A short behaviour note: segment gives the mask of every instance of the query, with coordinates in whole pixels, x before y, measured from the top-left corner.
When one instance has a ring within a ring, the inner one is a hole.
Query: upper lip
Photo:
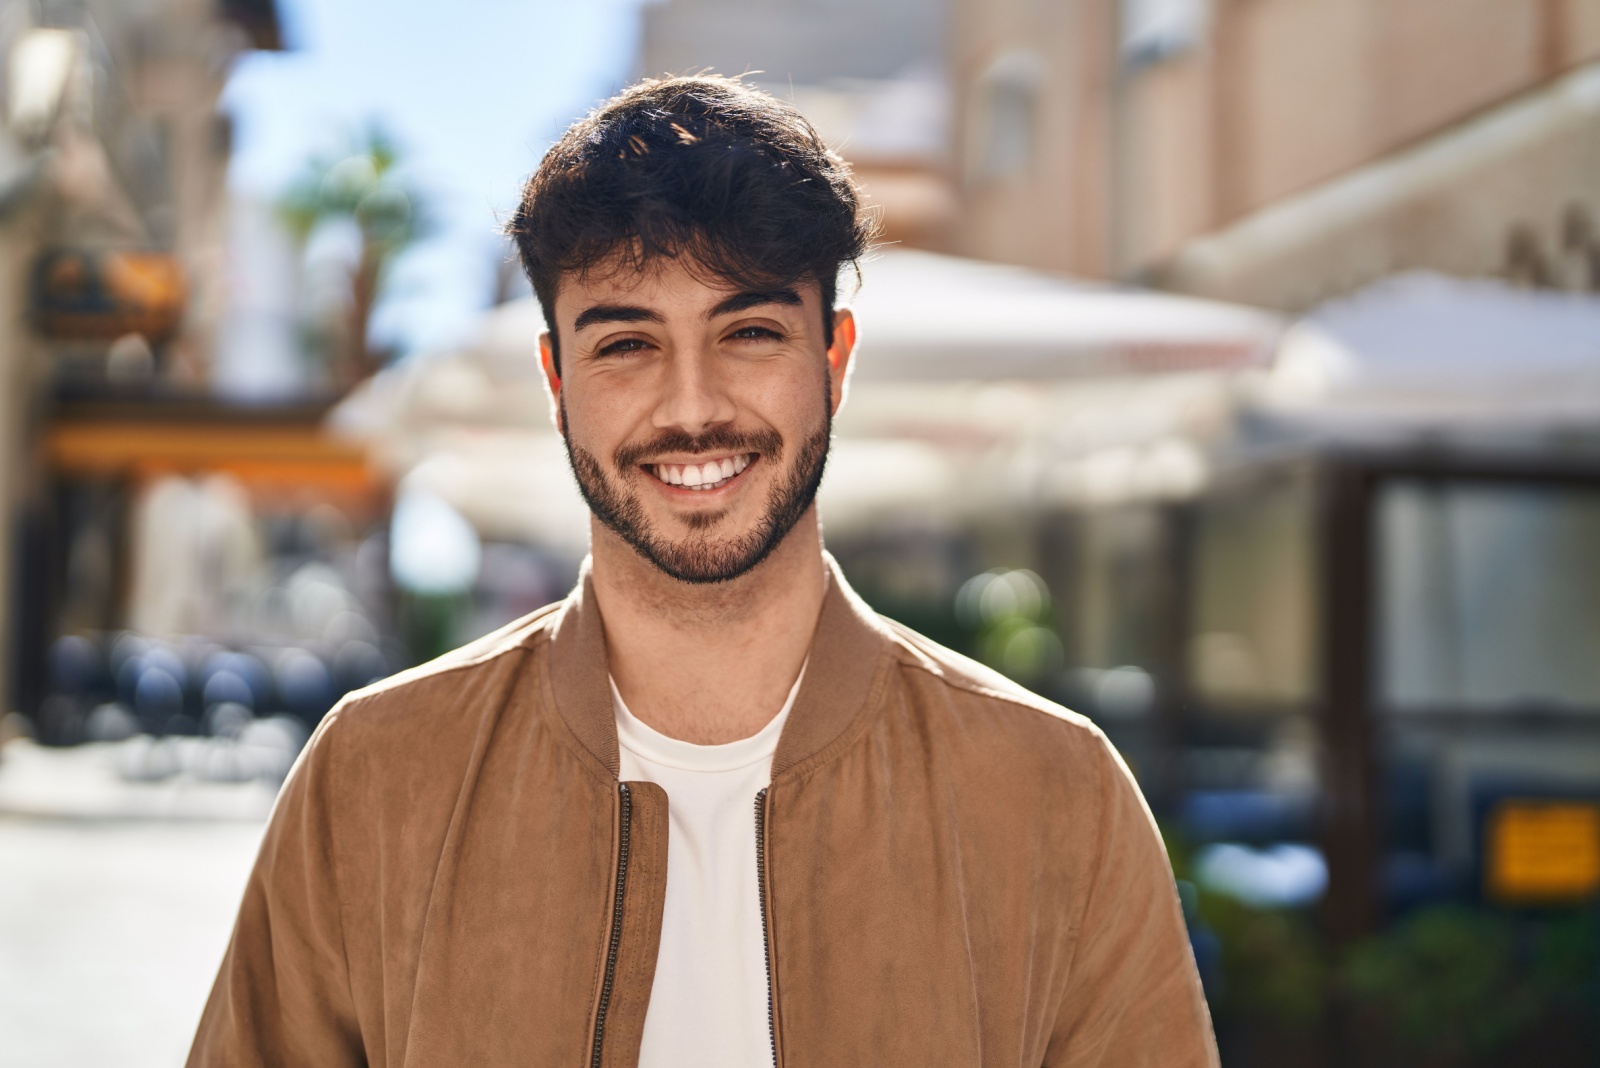
[[[753,453],[746,451],[737,451],[727,453],[707,454],[685,457],[658,457],[647,460],[641,461],[641,465],[646,467],[658,465],[683,466],[688,465],[702,465],[708,462],[719,462],[725,459],[731,460],[740,457],[754,457]]]

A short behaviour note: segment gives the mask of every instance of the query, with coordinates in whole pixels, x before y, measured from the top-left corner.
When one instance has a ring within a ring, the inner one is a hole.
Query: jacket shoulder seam
[[[937,670],[922,657],[897,655],[895,660],[903,667],[922,672],[940,683],[953,689],[1001,702],[1009,706],[1027,710],[1063,724],[1087,731],[1093,735],[1098,735],[1101,729],[1082,714],[1057,705],[1027,691],[1017,693],[985,685],[980,682]]]
[[[549,641],[549,631],[543,617],[528,625],[530,630],[513,641],[496,645],[489,649],[473,656],[451,660],[445,663],[430,662],[402,671],[350,693],[343,702],[347,706],[365,704],[390,692],[481,666],[506,656],[536,652],[540,645]]]

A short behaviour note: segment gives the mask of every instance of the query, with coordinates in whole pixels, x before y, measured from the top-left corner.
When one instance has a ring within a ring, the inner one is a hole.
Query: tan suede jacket
[[[603,625],[586,578],[566,601],[423,667],[351,695],[321,724],[280,794],[188,1063],[192,1066],[635,1066],[652,985],[667,874],[667,797],[656,784],[621,783]],[[764,897],[774,1052],[780,1068],[863,1066],[1215,1066],[1212,1032],[1162,843],[1127,769],[1093,724],[880,617],[860,601],[834,567],[803,683],[776,751],[770,788],[751,800]]]

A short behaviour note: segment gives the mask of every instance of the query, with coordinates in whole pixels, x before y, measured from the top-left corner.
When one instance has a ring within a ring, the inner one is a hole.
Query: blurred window
[[[981,181],[1020,176],[1031,168],[1036,154],[1039,92],[1044,73],[1043,63],[1034,55],[1027,53],[1009,53],[996,59],[979,79],[976,89],[977,123],[976,152],[970,167],[973,180]]]
[[[1600,709],[1600,490],[1537,486],[1403,480],[1385,485],[1378,498],[1378,686],[1381,703],[1398,711],[1424,709],[1475,710],[1542,705]]]
[[[1317,664],[1317,618],[1314,513],[1309,486],[1298,480],[1258,487],[1247,493],[1208,500],[1199,507],[1195,532],[1193,625],[1188,650],[1190,676],[1194,691],[1209,708],[1303,705],[1315,695]]]
[[[1146,65],[1187,53],[1204,42],[1210,23],[1210,3],[1206,0],[1121,0],[1119,15],[1122,58],[1124,63],[1134,67]]]

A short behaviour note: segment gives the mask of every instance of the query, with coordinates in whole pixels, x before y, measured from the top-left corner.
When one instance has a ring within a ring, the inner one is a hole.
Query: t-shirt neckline
[[[657,731],[633,715],[608,674],[613,700],[619,744],[637,758],[655,764],[688,771],[707,772],[734,771],[770,758],[775,752],[784,724],[797,696],[807,665],[803,664],[779,712],[754,735],[728,743],[703,745],[672,738]]]

